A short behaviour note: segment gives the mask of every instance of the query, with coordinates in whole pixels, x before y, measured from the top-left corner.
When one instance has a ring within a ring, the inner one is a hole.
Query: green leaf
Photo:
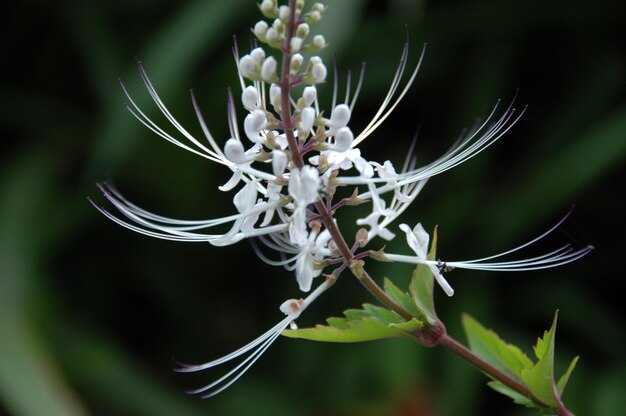
[[[516,403],[528,407],[537,407],[530,399],[515,391],[498,381],[491,381],[487,383],[489,387],[502,394],[512,399]]]
[[[411,295],[403,291],[399,288],[389,279],[385,277],[384,282],[384,291],[397,303],[414,316],[421,316],[420,310],[416,306],[412,299]]]
[[[544,332],[544,336],[538,340],[534,350],[539,361],[531,368],[525,369],[521,372],[521,376],[524,383],[529,389],[533,395],[547,405],[555,407],[557,403],[553,393],[554,375],[554,342],[558,313],[558,311],[555,315],[552,326],[548,331]]]
[[[414,304],[418,309],[422,317],[431,325],[435,325],[438,321],[435,310],[433,297],[434,277],[430,269],[425,265],[417,265],[413,273],[409,288]],[[437,232],[437,228],[435,227],[432,236],[431,248],[427,257],[430,261],[436,259]]]
[[[294,330],[283,330],[282,335],[292,338],[306,339],[315,341],[349,343],[354,342],[361,342],[403,336],[410,337],[409,333],[423,327],[423,323],[415,318],[407,322],[394,312],[381,307],[368,304],[364,304],[362,309],[351,309],[344,312],[345,318],[333,317],[327,319],[328,325],[317,325],[313,328],[306,328]]]
[[[530,369],[533,365],[532,361],[517,347],[504,341],[494,332],[485,328],[477,321],[465,313],[462,318],[463,325],[471,350],[501,371],[507,374],[517,380],[521,381],[521,372],[525,369]]]
[[[580,357],[576,356],[570,363],[566,371],[561,377],[557,383],[557,389],[559,393],[559,395],[562,395],[570,376],[574,369]]]

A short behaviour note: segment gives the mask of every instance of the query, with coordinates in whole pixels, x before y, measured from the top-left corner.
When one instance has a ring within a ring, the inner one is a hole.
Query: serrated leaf
[[[345,317],[333,317],[327,319],[328,325],[317,325],[313,328],[306,328],[294,330],[284,330],[282,334],[290,338],[306,339],[315,341],[348,343],[369,341],[373,340],[404,336],[409,337],[409,333],[423,327],[423,323],[415,318],[407,322],[397,314],[382,307],[364,303],[363,309],[349,309],[344,312]]]
[[[558,313],[558,311],[555,315],[551,328],[545,332],[543,337],[538,339],[536,346],[534,348],[535,354],[537,355],[538,361],[532,368],[524,369],[521,373],[522,380],[534,396],[549,406],[556,407],[557,403],[553,393],[554,375],[554,342]]]
[[[414,303],[412,299],[411,295],[403,291],[399,288],[389,279],[385,277],[384,282],[384,291],[397,303],[414,316],[419,316],[420,312]]]
[[[565,388],[568,382],[569,378],[575,367],[579,359],[577,355],[570,363],[566,371],[561,377],[557,383],[557,389],[559,393],[559,395],[562,395]]]
[[[521,382],[521,372],[525,369],[530,369],[533,365],[532,361],[517,347],[504,341],[494,332],[484,327],[477,321],[466,313],[462,318],[463,325],[471,350],[483,359],[491,364],[501,371],[507,374],[517,380]]]
[[[389,324],[389,327],[394,328],[396,328],[404,332],[410,332],[418,330],[422,328],[423,327],[423,323],[417,319],[413,318],[409,321],[407,321],[395,324]]]
[[[516,403],[528,407],[537,407],[528,397],[526,397],[498,381],[491,381],[487,383],[489,387],[502,394],[512,399]]]
[[[420,315],[431,325],[435,325],[438,321],[435,310],[433,297],[434,281],[434,277],[430,269],[425,265],[417,265],[413,273],[409,288],[414,304],[420,312]],[[432,236],[431,248],[427,257],[430,261],[436,259],[437,232],[437,228],[435,227]]]

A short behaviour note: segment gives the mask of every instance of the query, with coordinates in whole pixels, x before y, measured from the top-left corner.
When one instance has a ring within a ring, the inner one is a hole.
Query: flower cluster
[[[177,121],[158,95],[141,63],[139,73],[154,103],[178,133],[172,136],[149,118],[137,105],[123,84],[122,88],[129,101],[128,110],[149,129],[164,139],[201,157],[224,166],[232,172],[232,177],[218,189],[225,192],[236,191],[233,198],[236,213],[226,217],[191,221],[164,217],[134,205],[109,183],[98,184],[101,190],[118,214],[96,205],[97,209],[119,225],[151,237],[183,242],[207,242],[216,246],[230,245],[253,238],[255,251],[262,261],[294,272],[300,291],[308,292],[325,267],[335,264],[339,268],[327,276],[305,299],[289,299],[279,307],[287,317],[250,344],[222,358],[202,365],[181,367],[181,372],[197,371],[216,366],[245,355],[245,359],[225,376],[195,392],[209,396],[219,393],[242,375],[289,325],[295,326],[295,321],[313,300],[332,285],[339,273],[353,262],[367,257],[368,252],[361,250],[371,239],[392,240],[396,234],[389,228],[417,197],[427,180],[468,160],[494,143],[518,121],[522,113],[509,106],[498,115],[500,104],[496,105],[490,115],[466,132],[449,151],[425,166],[417,167],[412,145],[400,170],[389,160],[380,162],[367,160],[357,146],[375,132],[407,93],[417,74],[424,54],[423,49],[415,67],[407,71],[410,48],[406,44],[387,94],[375,115],[362,131],[353,131],[349,124],[363,81],[363,69],[352,94],[349,79],[344,100],[338,98],[336,76],[329,111],[324,111],[316,90],[325,83],[328,73],[326,65],[315,53],[327,45],[322,35],[310,36],[310,26],[322,18],[326,7],[316,2],[307,11],[303,0],[279,6],[275,0],[264,0],[258,5],[265,18],[253,27],[259,45],[243,56],[234,48],[241,93],[240,99],[245,115],[240,126],[235,98],[229,93],[227,109],[230,138],[217,141],[209,130],[193,94],[191,98],[204,138],[196,138]],[[539,257],[505,262],[488,262],[494,258],[510,254],[542,238],[545,234],[521,246],[497,255],[470,261],[431,261],[426,256],[429,236],[419,223],[415,227],[399,224],[414,255],[382,253],[377,257],[384,260],[428,265],[445,294],[452,296],[454,291],[442,273],[455,268],[506,271],[527,270],[557,266],[574,260],[586,254],[590,247],[575,251],[567,246]],[[353,246],[348,247],[333,214],[341,207],[368,203],[372,212],[355,222],[361,227]],[[348,186],[352,193],[339,191]],[[278,60],[270,51],[278,51]]]

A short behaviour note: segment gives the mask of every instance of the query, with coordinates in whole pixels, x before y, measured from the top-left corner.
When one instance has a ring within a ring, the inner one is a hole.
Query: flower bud
[[[322,16],[321,17],[321,13],[318,11],[312,11],[306,14],[306,21],[310,23],[316,23],[320,21]]]
[[[321,83],[325,81],[327,74],[327,70],[324,64],[322,63],[314,64],[311,72],[313,80],[316,83]]]
[[[269,28],[269,26],[266,21],[260,20],[262,21],[257,22],[255,26],[254,27],[253,32],[258,39],[262,42],[266,42],[266,34]]]
[[[363,247],[367,245],[368,239],[368,232],[365,228],[361,228],[357,231],[356,238],[356,243],[360,246],[358,247]]]
[[[300,132],[308,136],[313,126],[315,119],[315,110],[311,107],[306,107],[301,111],[300,118],[300,124],[299,128]]]
[[[300,51],[302,46],[303,40],[302,38],[297,37],[293,37],[290,42],[290,47],[291,53],[296,53]]]
[[[307,106],[310,106],[315,102],[316,98],[316,94],[317,94],[315,86],[309,86],[304,88],[303,95],[303,99],[304,97]]]
[[[239,70],[242,76],[246,78],[252,78],[256,70],[256,65],[253,59],[250,55],[244,55],[239,62]]]
[[[335,143],[334,150],[338,152],[344,152],[350,149],[352,143],[354,139],[354,136],[351,130],[347,127],[343,127],[336,131],[335,139]]]
[[[317,2],[312,6],[312,11],[319,11],[317,12],[322,13],[325,11],[326,7],[323,3]]]
[[[227,159],[234,163],[239,164],[245,163],[246,161],[245,153],[244,148],[241,142],[231,137],[226,143],[224,149],[225,155]]]
[[[270,102],[274,108],[278,110],[280,108],[281,94],[281,88],[276,84],[271,84],[269,92]]]
[[[280,150],[274,149],[272,152],[272,166],[274,175],[278,177],[283,175],[285,171],[288,162],[286,153]]]
[[[288,6],[284,5],[278,8],[278,17],[281,21],[286,23],[288,21],[290,12],[290,8]]]
[[[255,64],[259,65],[264,61],[265,57],[265,51],[261,48],[260,47],[253,49],[250,53],[251,58],[252,58],[255,63]]]
[[[290,64],[290,71],[292,75],[295,75],[300,69],[302,65],[304,59],[302,55],[298,53],[296,53],[292,56]]]
[[[275,18],[277,14],[277,11],[276,6],[274,1],[270,0],[263,0],[259,7],[264,16],[268,18]]]
[[[277,30],[273,27],[272,27],[268,29],[265,36],[266,36],[266,41],[271,44],[278,41],[278,34]]]
[[[276,72],[277,68],[277,62],[274,57],[270,56],[263,62],[261,69],[261,77],[264,81],[269,82],[274,82],[278,80],[278,77]]]
[[[310,30],[310,26],[306,23],[302,23],[297,27],[295,36],[296,36],[303,39],[307,36],[308,36]]]
[[[241,98],[243,105],[247,110],[251,111],[256,108],[257,108],[259,95],[257,90],[254,86],[249,86],[244,89]]]
[[[326,46],[326,42],[324,37],[321,35],[317,35],[313,37],[312,44],[313,50],[318,51],[322,49]]]

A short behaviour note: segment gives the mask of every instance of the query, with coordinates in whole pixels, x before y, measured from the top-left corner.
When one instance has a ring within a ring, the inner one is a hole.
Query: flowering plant
[[[373,118],[361,132],[354,132],[349,125],[363,81],[362,69],[353,92],[349,76],[343,101],[335,75],[330,110],[324,110],[316,91],[327,82],[328,68],[316,53],[327,45],[323,35],[310,36],[311,27],[323,17],[326,7],[318,2],[307,8],[304,0],[291,0],[283,6],[274,0],[264,0],[258,5],[265,18],[252,28],[257,43],[249,53],[241,55],[235,44],[234,53],[241,90],[240,100],[246,114],[240,131],[234,94],[228,94],[228,123],[231,137],[220,142],[211,135],[194,95],[191,99],[205,139],[194,138],[174,117],[158,95],[140,61],[139,73],[152,100],[179,134],[171,135],[155,123],[138,107],[122,82],[122,88],[129,101],[128,110],[145,126],[169,142],[229,169],[233,176],[218,189],[225,192],[236,191],[233,200],[237,213],[226,217],[196,221],[167,218],[144,209],[129,201],[108,182],[97,184],[106,198],[118,211],[118,215],[94,203],[99,212],[120,225],[145,235],[173,241],[207,242],[215,246],[232,245],[249,238],[258,257],[267,264],[293,271],[300,291],[307,293],[306,297],[285,300],[279,308],[286,316],[257,339],[228,355],[200,365],[180,365],[180,372],[196,372],[240,360],[226,375],[192,392],[208,397],[221,393],[243,375],[279,336],[331,342],[355,342],[402,336],[429,347],[441,345],[472,363],[491,378],[490,386],[519,403],[562,415],[570,414],[560,398],[576,362],[576,357],[557,383],[553,370],[556,319],[535,348],[536,362],[467,315],[463,319],[470,346],[470,350],[449,336],[435,309],[433,298],[434,282],[450,297],[455,293],[445,275],[454,269],[497,271],[523,271],[549,268],[575,261],[593,250],[591,246],[575,249],[566,245],[539,256],[524,259],[500,260],[537,242],[558,227],[563,220],[539,236],[515,248],[478,259],[462,261],[439,260],[436,255],[436,229],[431,237],[422,225],[399,224],[396,229],[404,233],[407,245],[406,253],[392,253],[382,249],[365,249],[373,241],[395,239],[392,223],[412,204],[429,179],[468,160],[493,144],[519,120],[524,111],[516,111],[512,103],[501,111],[498,102],[488,116],[468,130],[446,153],[427,165],[418,167],[412,143],[400,170],[390,161],[367,160],[357,146],[375,132],[401,101],[417,76],[425,51],[424,47],[414,69],[406,71],[411,51],[407,41],[387,95]],[[319,296],[328,290],[346,269],[384,306],[364,305],[362,309],[347,310],[343,318],[328,318],[328,325],[299,329],[295,321]],[[382,288],[365,269],[365,260],[408,263],[416,266],[407,291],[387,279]],[[367,203],[371,213],[354,221],[360,227],[352,239],[344,234],[335,216],[338,210]]]

